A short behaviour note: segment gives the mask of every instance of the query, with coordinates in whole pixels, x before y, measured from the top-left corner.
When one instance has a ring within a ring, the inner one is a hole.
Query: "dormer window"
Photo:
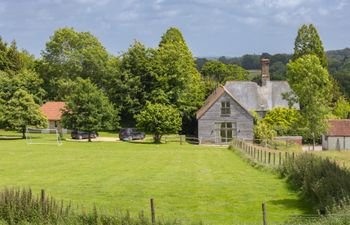
[[[221,115],[224,116],[229,116],[231,112],[230,106],[230,102],[228,101],[223,101],[225,102],[221,102]]]

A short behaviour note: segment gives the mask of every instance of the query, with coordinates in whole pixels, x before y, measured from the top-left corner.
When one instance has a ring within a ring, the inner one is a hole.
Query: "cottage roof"
[[[198,110],[196,114],[196,118],[199,119],[204,115],[206,111],[208,111],[213,104],[225,93],[227,94],[250,115],[252,116],[248,109],[243,106],[225,87],[225,86],[220,85],[207,99],[204,105]]]
[[[328,128],[327,136],[350,136],[350,119],[329,119],[328,122],[329,130]]]
[[[288,107],[288,101],[283,98],[282,94],[287,93],[292,91],[287,81],[271,81],[267,80],[265,85],[261,86],[254,82],[250,81],[230,81],[226,82],[225,87],[246,109],[256,111],[266,111],[272,109],[276,107]],[[299,109],[299,104],[294,104],[293,108]]]
[[[57,120],[55,121],[61,120],[62,115],[62,111],[65,105],[65,103],[63,102],[46,102],[45,104],[40,107],[41,112],[49,119],[47,120]]]

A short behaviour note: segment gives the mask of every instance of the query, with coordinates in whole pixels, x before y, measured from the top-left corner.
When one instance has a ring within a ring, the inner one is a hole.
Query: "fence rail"
[[[201,144],[201,138],[198,138],[194,136],[178,135],[166,135],[168,136],[164,136],[163,139],[165,143],[172,142],[177,142],[181,144],[183,144],[185,142],[192,144]]]
[[[268,165],[275,166],[283,165],[285,163],[289,160],[294,160],[298,153],[294,152],[282,151],[256,145],[255,144],[246,142],[243,140],[234,139],[230,145],[236,149],[238,149],[245,154],[251,160],[257,163],[262,164]]]

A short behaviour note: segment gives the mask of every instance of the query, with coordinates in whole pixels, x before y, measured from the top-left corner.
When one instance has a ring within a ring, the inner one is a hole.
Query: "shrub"
[[[281,167],[280,172],[282,176],[286,177],[288,182],[300,191],[305,198],[312,201],[317,209],[330,209],[340,205],[344,205],[350,197],[350,172],[348,169],[342,168],[335,162],[334,162],[329,159],[322,158],[313,154],[305,153],[296,157],[294,161],[288,161]]]
[[[181,115],[179,111],[175,108],[171,106],[157,103],[153,104],[149,102],[145,105],[145,109],[138,114],[134,116],[137,122],[137,127],[144,130],[144,131],[152,133],[154,136],[154,142],[160,143],[162,136],[166,134],[176,133],[180,131],[182,124]]]

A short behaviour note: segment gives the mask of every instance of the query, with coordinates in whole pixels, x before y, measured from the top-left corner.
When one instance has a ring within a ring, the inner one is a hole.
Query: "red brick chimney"
[[[261,74],[262,86],[266,86],[267,81],[271,80],[270,79],[269,68],[269,64],[270,60],[266,58],[262,58],[261,61],[262,68],[261,69]]]

